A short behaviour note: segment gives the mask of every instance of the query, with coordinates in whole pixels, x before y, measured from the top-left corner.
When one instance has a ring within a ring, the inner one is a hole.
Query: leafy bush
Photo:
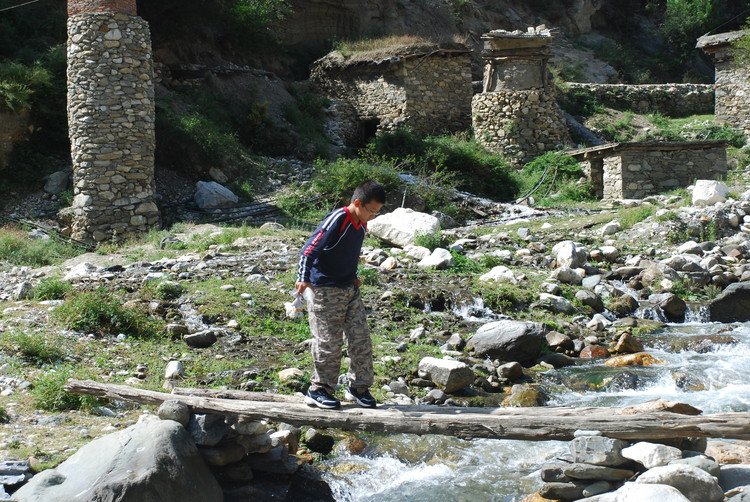
[[[376,269],[369,267],[359,266],[357,274],[363,285],[377,286],[379,281],[378,280],[378,272]]]
[[[444,237],[440,229],[439,229],[432,233],[424,232],[419,232],[415,233],[414,240],[415,245],[427,248],[431,251],[433,251],[437,248],[442,248],[446,247],[448,243],[447,238]]]
[[[75,394],[65,391],[65,386],[68,379],[80,375],[75,375],[70,367],[63,366],[56,369],[46,372],[42,374],[32,382],[33,386],[31,392],[37,407],[41,409],[50,411],[87,410],[93,409],[96,405],[100,403],[100,399],[93,396]]]
[[[313,180],[313,184],[316,191],[324,196],[328,202],[338,204],[349,204],[351,195],[359,184],[370,179],[374,179],[384,186],[386,193],[399,191],[403,185],[403,182],[391,163],[387,161],[373,162],[361,158],[354,159],[340,158],[333,162],[321,160],[316,161],[316,175]]]
[[[179,282],[171,281],[161,281],[156,288],[157,292],[157,297],[163,300],[173,300],[180,297],[183,293],[184,290],[182,286]]]
[[[721,0],[666,0],[666,9],[664,23],[662,27],[662,31],[673,47],[682,61],[687,60],[693,49],[697,38],[718,24]]]
[[[61,338],[53,336],[40,332],[15,331],[4,336],[2,340],[2,347],[11,352],[17,353],[24,359],[38,365],[53,363],[62,359],[65,355]]]
[[[160,321],[132,308],[124,306],[122,300],[105,289],[98,289],[92,292],[81,292],[70,297],[52,313],[67,329],[78,330],[101,335],[122,334],[137,337],[154,337],[160,333],[162,325]]]
[[[457,274],[476,274],[482,272],[484,269],[483,265],[476,261],[469,258],[463,254],[453,250],[451,250],[451,254],[455,263],[447,270],[448,273]]]
[[[0,109],[5,108],[17,112],[30,109],[32,105],[32,98],[35,93],[43,88],[51,85],[52,74],[38,63],[30,66],[15,62],[0,63]]]
[[[522,191],[523,195],[529,194],[532,189],[536,188],[532,195],[539,200],[544,200],[550,193],[559,192],[557,201],[570,200],[579,202],[594,199],[593,188],[589,183],[577,185],[575,184],[584,174],[579,164],[572,156],[555,152],[547,152],[524,166],[522,170]]]
[[[53,278],[46,278],[41,280],[34,290],[34,295],[36,299],[44,301],[45,300],[59,300],[64,299],[65,296],[73,290],[72,285],[68,282]]]
[[[86,250],[52,239],[46,240],[30,240],[24,232],[15,227],[1,227],[0,232],[0,261],[7,261],[13,265],[38,267],[56,264],[80,254]]]

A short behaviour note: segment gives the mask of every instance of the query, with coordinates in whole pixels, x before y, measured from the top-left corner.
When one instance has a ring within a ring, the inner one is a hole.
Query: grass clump
[[[423,232],[425,231],[416,232],[414,238],[414,245],[424,247],[433,252],[436,248],[444,248],[447,246],[448,242],[447,238],[443,236],[440,227],[433,232]]]
[[[60,337],[54,336],[39,332],[33,332],[13,331],[2,338],[0,345],[3,350],[17,354],[23,359],[36,365],[51,364],[61,360],[66,354],[63,348],[64,344]]]
[[[627,208],[619,208],[617,215],[617,219],[620,223],[622,228],[626,230],[633,227],[636,224],[643,221],[654,214],[654,208],[650,206],[639,206],[641,207]]]
[[[82,254],[85,250],[66,243],[51,239],[47,240],[31,240],[24,231],[14,226],[0,227],[0,261],[6,261],[14,265],[38,267],[57,264],[67,259]]]
[[[36,405],[39,409],[50,411],[91,410],[102,402],[99,398],[92,396],[76,394],[65,391],[65,386],[69,378],[83,377],[83,375],[77,375],[71,366],[65,365],[46,372],[42,374],[32,381],[33,386],[31,392]]]
[[[53,278],[46,278],[41,280],[34,290],[34,298],[41,301],[50,300],[60,300],[64,299],[66,295],[70,294],[73,290],[72,285],[68,282]]]
[[[551,205],[566,202],[582,202],[595,200],[594,190],[590,183],[580,181],[584,174],[579,164],[572,156],[555,152],[547,152],[525,165],[521,172],[522,186],[521,194],[527,194],[536,186],[536,190],[531,195],[542,205]]]
[[[155,337],[161,333],[163,323],[159,320],[128,306],[123,305],[123,299],[114,295],[105,289],[101,288],[90,292],[82,292],[69,296],[65,302],[52,312],[54,316],[65,328],[101,335],[111,335],[124,334],[130,336],[142,338]]]

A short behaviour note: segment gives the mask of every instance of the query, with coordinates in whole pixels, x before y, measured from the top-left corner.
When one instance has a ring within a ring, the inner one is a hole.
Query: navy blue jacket
[[[323,286],[345,287],[351,285],[357,276],[357,270],[362,244],[367,230],[365,222],[355,223],[346,206],[335,210],[328,214],[308,240],[301,252],[298,266],[297,281],[302,282],[310,282],[314,287]]]

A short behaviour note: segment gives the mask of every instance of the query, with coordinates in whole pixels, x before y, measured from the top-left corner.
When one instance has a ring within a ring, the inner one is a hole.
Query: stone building
[[[571,143],[564,116],[556,100],[555,87],[547,67],[550,54],[551,32],[543,27],[529,28],[528,32],[496,30],[483,35],[484,47],[482,56],[485,61],[483,92],[474,96],[472,102],[472,118],[475,138],[489,150],[505,155],[517,163],[523,163],[547,151],[554,150]]]
[[[592,183],[599,197],[606,199],[636,199],[691,185],[695,179],[718,179],[725,176],[727,171],[726,145],[725,141],[696,141],[694,142],[638,142],[616,143],[565,152],[578,160],[587,176]]]
[[[737,64],[731,55],[732,43],[748,33],[744,31],[737,31],[700,37],[696,46],[713,57],[715,64],[715,119],[717,123],[724,123],[742,131],[750,137],[750,67]]]
[[[337,50],[312,64],[310,81],[325,95],[336,102],[338,113],[336,120],[341,124],[345,143],[352,145],[360,144],[379,133],[394,130],[399,127],[408,127],[424,133],[454,132],[469,129],[470,123],[472,90],[470,60],[470,51],[462,47],[441,48],[437,46],[425,45],[417,47],[406,47],[392,51],[387,56],[375,57],[364,54],[345,59]]]
[[[154,171],[154,123],[155,111],[151,39],[148,24],[136,14],[136,0],[68,0],[68,38],[67,47],[68,69],[68,118],[73,170],[74,196],[72,210],[72,237],[85,241],[99,242],[111,239],[120,240],[141,233],[158,224],[159,216],[155,202]]]

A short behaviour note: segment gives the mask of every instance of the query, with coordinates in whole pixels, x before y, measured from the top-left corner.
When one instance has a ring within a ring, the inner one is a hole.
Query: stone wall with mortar
[[[715,82],[716,92],[715,119],[717,123],[725,123],[735,128],[743,131],[746,135],[750,136],[750,67],[736,64],[733,60],[722,60],[715,63]]]
[[[325,70],[314,64],[310,80],[328,97],[350,104],[356,116],[355,121],[372,121],[377,123],[377,132],[392,131],[399,127],[410,127],[418,131],[428,133],[466,130],[470,124],[472,90],[470,60],[469,54],[464,52],[438,52],[427,55],[414,55],[377,62],[373,61],[330,70]]]
[[[537,156],[571,143],[570,137],[562,112],[557,103],[554,94],[540,89],[485,92],[474,96],[472,102],[472,121],[475,138],[489,150],[507,156],[516,164],[527,162]]]
[[[727,169],[726,146],[721,140],[701,142],[650,143],[625,143],[608,145],[570,152],[579,161],[584,172],[591,181],[598,195],[604,199],[638,199],[691,185],[695,179],[719,179],[726,176]]]
[[[73,221],[72,236],[80,240],[98,242],[113,239],[119,240],[141,233],[158,224],[159,216],[154,197],[154,119],[155,115],[152,54],[149,26],[146,21],[137,16],[120,13],[81,13],[68,18],[68,117],[74,180]]]
[[[670,116],[680,116],[700,113],[709,114],[714,112],[714,86],[706,84],[652,84],[636,85],[614,84],[576,83],[567,83],[560,96],[561,101],[571,100],[576,93],[584,92],[588,96],[609,107],[622,110],[630,110],[641,114],[658,112]]]

